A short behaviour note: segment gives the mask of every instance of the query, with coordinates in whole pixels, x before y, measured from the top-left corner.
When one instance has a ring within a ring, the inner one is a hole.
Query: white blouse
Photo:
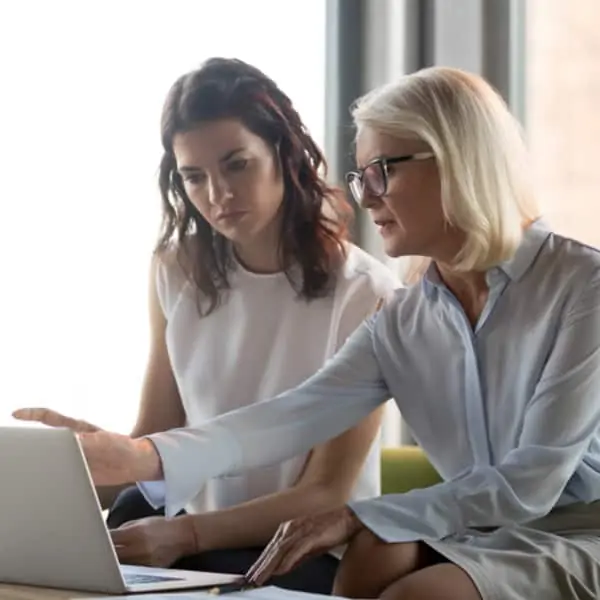
[[[332,294],[309,302],[298,298],[284,274],[260,275],[248,271],[238,264],[230,275],[231,289],[225,293],[224,302],[207,317],[199,318],[194,287],[186,280],[176,262],[164,263],[158,271],[157,284],[159,299],[167,321],[167,346],[172,368],[179,390],[189,427],[198,426],[217,416],[270,398],[296,386],[320,369],[374,308],[379,298],[389,296],[399,283],[387,267],[357,247],[349,244],[347,259],[339,274]],[[209,481],[185,507],[188,512],[195,513],[222,509],[294,486],[307,460],[307,453],[302,453],[287,460]],[[378,439],[373,445],[352,495],[355,500],[377,496],[380,492],[379,445]],[[148,486],[143,490],[154,504],[161,504],[161,494],[156,486]]]

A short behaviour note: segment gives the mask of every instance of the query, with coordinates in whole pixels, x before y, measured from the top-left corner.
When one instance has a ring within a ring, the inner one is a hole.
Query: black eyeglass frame
[[[368,191],[372,196],[381,197],[386,194],[388,186],[388,165],[393,164],[412,161],[428,160],[435,157],[434,153],[429,151],[424,151],[411,154],[392,157],[379,157],[374,159],[362,168],[357,170],[349,171],[346,175],[346,182],[355,201],[360,203],[364,196],[365,186],[363,182],[363,178],[365,171],[375,165],[379,166],[381,171],[383,184],[383,190],[380,192],[370,189]]]

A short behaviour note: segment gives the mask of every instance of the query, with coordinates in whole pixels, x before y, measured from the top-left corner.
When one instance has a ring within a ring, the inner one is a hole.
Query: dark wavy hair
[[[233,267],[229,241],[213,229],[188,198],[173,154],[173,141],[176,134],[187,131],[202,122],[231,118],[237,119],[249,130],[264,140],[274,153],[283,178],[284,190],[279,250],[282,265],[288,280],[300,297],[309,300],[330,294],[336,273],[345,255],[344,241],[348,238],[348,227],[352,212],[341,191],[325,183],[326,164],[323,154],[311,137],[287,95],[269,78],[258,69],[237,59],[211,58],[198,69],[181,76],[174,84],[165,101],[161,122],[161,133],[164,152],[160,165],[159,182],[163,212],[161,232],[156,248],[158,254],[175,245],[179,263],[198,290],[198,306],[201,316],[209,314],[220,304],[222,291],[229,288],[228,274]]]

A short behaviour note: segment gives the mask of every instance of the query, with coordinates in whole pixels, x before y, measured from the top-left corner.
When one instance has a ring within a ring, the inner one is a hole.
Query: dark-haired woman
[[[164,105],[161,130],[164,153],[159,170],[164,215],[163,228],[152,265],[150,287],[151,349],[134,437],[188,425],[197,425],[211,418],[276,395],[295,386],[317,371],[398,282],[386,267],[347,241],[347,204],[323,179],[324,158],[286,95],[261,71],[239,60],[213,59],[175,81]],[[108,518],[116,548],[122,562],[245,574],[283,521],[344,506],[349,499],[358,500],[379,495],[378,436],[381,412],[377,411],[353,429],[304,455],[264,468],[209,482],[180,516],[166,519],[149,506],[135,486],[122,491]],[[329,594],[338,562],[335,553],[315,558],[275,581],[279,586]],[[94,427],[42,409],[25,409],[19,416],[86,430]],[[165,491],[159,489],[150,502],[160,506]]]

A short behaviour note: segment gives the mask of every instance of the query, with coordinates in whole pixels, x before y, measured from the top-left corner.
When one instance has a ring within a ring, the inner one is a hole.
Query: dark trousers
[[[339,560],[329,555],[323,555],[309,559],[293,571],[285,575],[275,577],[269,583],[283,588],[320,594],[330,594]],[[243,548],[245,549],[216,550],[203,553],[198,555],[185,557],[175,563],[172,568],[189,570],[239,574],[245,574],[258,558],[264,548]],[[109,512],[107,520],[108,527],[112,529],[130,521],[146,517],[165,515],[162,511],[153,509],[146,501],[143,496],[135,486],[124,490],[117,498]]]

